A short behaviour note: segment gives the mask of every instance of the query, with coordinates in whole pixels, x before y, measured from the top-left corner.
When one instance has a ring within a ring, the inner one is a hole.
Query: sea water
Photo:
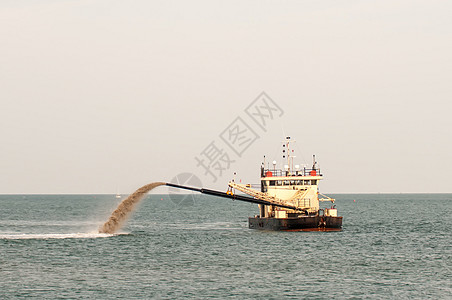
[[[338,214],[343,216],[343,230],[339,232],[282,232],[248,230],[247,218],[258,213],[257,205],[202,195],[178,196],[148,195],[118,234],[99,234],[98,230],[121,200],[111,195],[0,195],[0,299],[35,297],[40,298],[68,298],[125,299],[224,298],[247,299],[251,298],[376,299],[452,299],[452,252],[451,248],[452,228],[452,194],[335,194]]]

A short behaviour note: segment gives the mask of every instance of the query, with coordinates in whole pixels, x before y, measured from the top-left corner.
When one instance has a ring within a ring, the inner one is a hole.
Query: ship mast
[[[288,171],[290,175],[290,140],[289,142],[290,138],[291,137],[286,137],[287,144],[286,142],[287,148],[287,157],[288,161],[287,166],[288,164]]]
[[[293,157],[291,157],[290,142],[290,137],[288,136],[287,135],[286,139],[283,144],[283,148],[286,148],[284,149],[283,150],[283,159],[285,159],[286,154],[287,156],[287,170],[288,174],[291,174],[292,169],[291,166],[292,165],[293,165]],[[285,152],[287,149],[287,155]],[[292,163],[291,165],[291,158],[292,159]]]

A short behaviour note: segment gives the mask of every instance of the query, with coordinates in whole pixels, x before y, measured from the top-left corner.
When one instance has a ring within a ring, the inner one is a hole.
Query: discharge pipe
[[[199,192],[205,194],[236,200],[253,203],[271,206],[275,206],[284,208],[291,209],[299,210],[299,208],[290,205],[278,204],[272,202],[254,198],[241,195],[232,194],[232,195],[227,193],[203,188],[198,188],[186,186],[179,185],[171,183],[166,183],[166,185],[171,187],[188,190]]]

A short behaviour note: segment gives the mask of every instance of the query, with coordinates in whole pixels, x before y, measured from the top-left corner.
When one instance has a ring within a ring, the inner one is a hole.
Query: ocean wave
[[[109,234],[94,232],[88,233],[56,233],[34,234],[36,233],[30,234],[0,234],[0,239],[20,240],[21,239],[82,239],[103,238],[110,237],[119,235],[121,234]]]

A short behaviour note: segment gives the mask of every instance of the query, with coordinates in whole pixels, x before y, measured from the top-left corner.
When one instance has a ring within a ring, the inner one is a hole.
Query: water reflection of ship
[[[337,215],[337,210],[335,204],[328,208],[320,208],[320,202],[330,202],[334,204],[334,199],[319,193],[318,184],[323,178],[314,155],[312,168],[301,167],[297,165],[293,167],[293,157],[290,147],[291,137],[287,137],[283,144],[283,158],[288,161],[283,168],[277,168],[276,161],[273,161],[273,168],[265,167],[265,157],[261,167],[260,190],[256,189],[250,184],[236,183],[234,179],[228,183],[228,189],[226,193],[207,189],[190,187],[167,183],[168,186],[196,191],[207,194],[259,204],[259,215],[249,218],[249,228],[268,230],[296,230],[310,231],[317,230],[321,231],[340,230],[342,226],[342,217]],[[251,196],[252,197],[236,194],[236,190]]]

